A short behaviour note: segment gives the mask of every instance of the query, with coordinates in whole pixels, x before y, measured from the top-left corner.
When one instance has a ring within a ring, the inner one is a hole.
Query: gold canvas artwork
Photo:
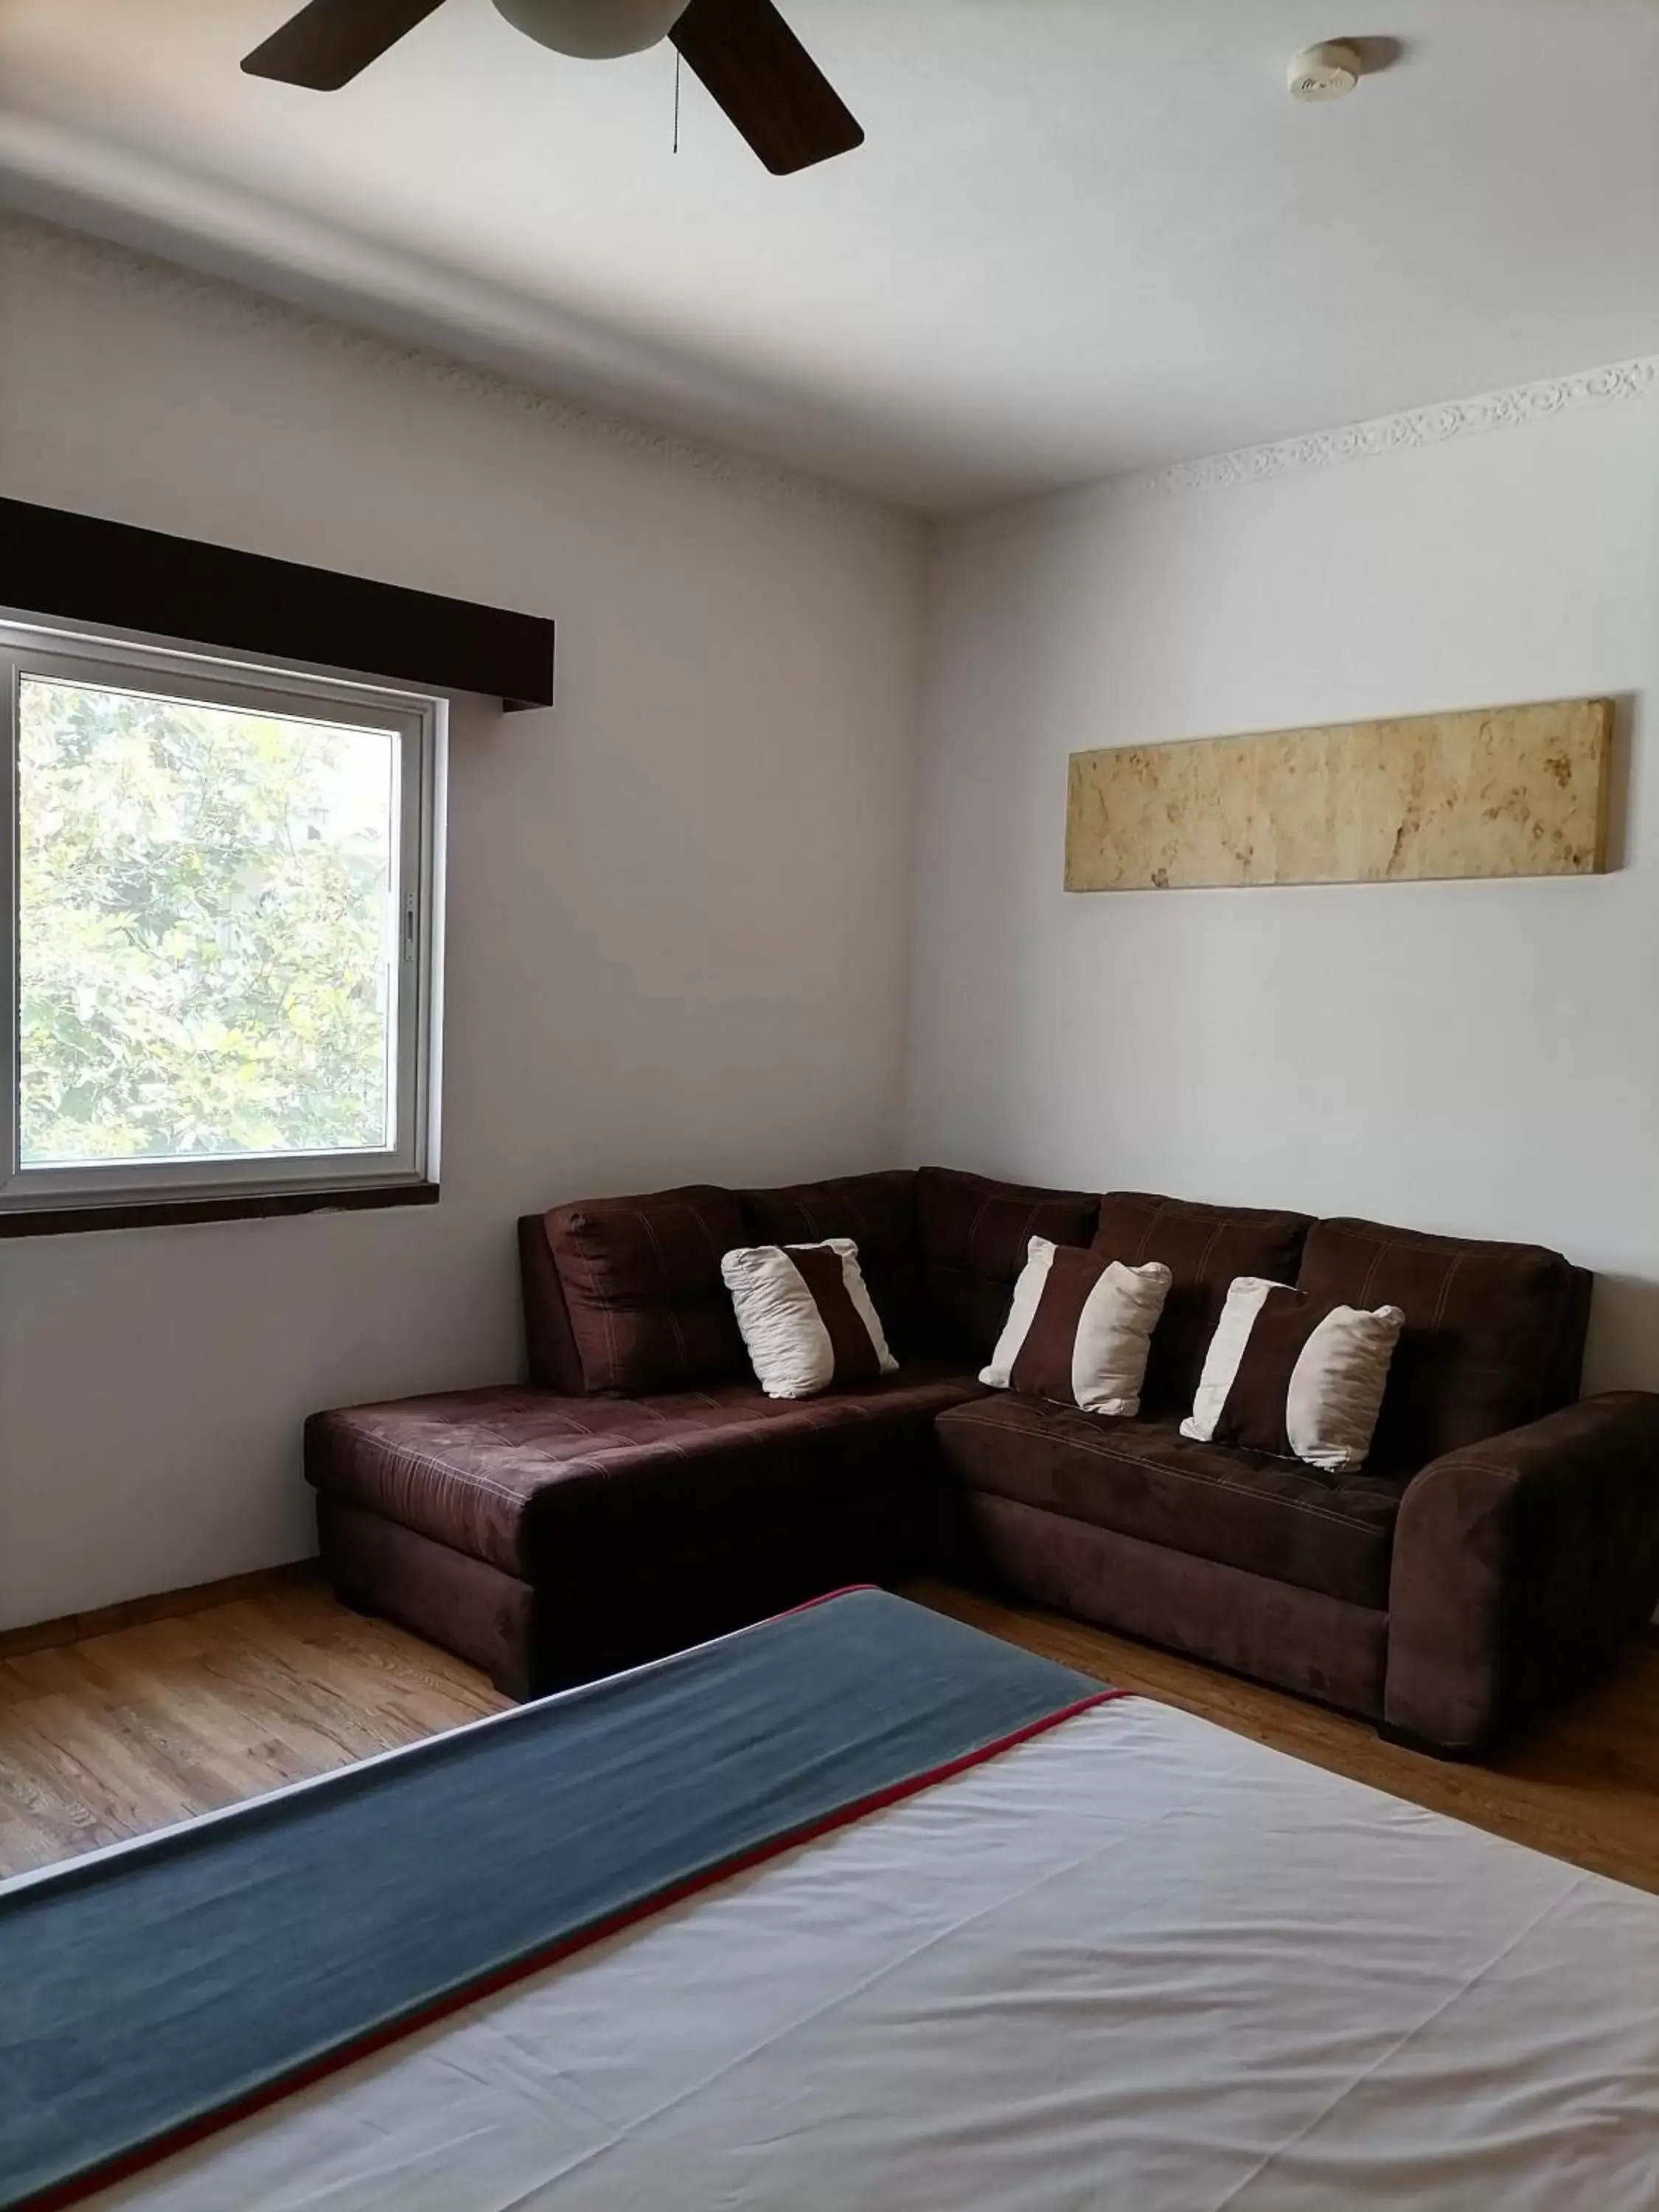
[[[1605,870],[1613,707],[1609,699],[1580,699],[1077,752],[1069,760],[1065,888],[1085,891],[1586,874]]]

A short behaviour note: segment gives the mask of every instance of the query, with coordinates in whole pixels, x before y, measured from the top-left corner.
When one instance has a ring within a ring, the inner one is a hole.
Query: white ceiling
[[[670,151],[674,64],[668,47],[614,63],[570,62],[526,41],[483,0],[452,0],[347,90],[321,96],[243,77],[236,63],[298,0],[0,0],[0,198],[428,342],[576,396],[775,457],[920,507],[947,509],[1302,432],[1659,349],[1659,0],[1390,0],[1362,25],[1316,0],[784,0],[785,11],[867,129],[863,150],[789,179],[768,176],[688,76],[678,155]],[[1401,58],[1334,106],[1297,106],[1283,87],[1293,49],[1346,30],[1401,40]]]

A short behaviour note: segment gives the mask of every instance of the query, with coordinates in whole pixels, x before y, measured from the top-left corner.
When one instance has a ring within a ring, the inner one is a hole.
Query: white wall
[[[506,718],[474,701],[453,718],[443,1202],[434,1209],[0,1242],[0,1627],[303,1555],[313,1540],[297,1450],[302,1416],[325,1404],[513,1377],[520,1365],[513,1217],[568,1196],[699,1177],[755,1182],[890,1164],[900,1152],[921,548],[911,526],[876,510],[578,426],[387,348],[26,225],[0,227],[0,492],[556,617],[557,706]]]
[[[1659,395],[1254,483],[1146,497],[1103,489],[942,532],[931,586],[931,678],[926,703],[908,1135],[911,1153],[1050,1182],[1370,1215],[1422,1227],[1545,1242],[1601,1272],[1587,1382],[1659,1383],[1659,778],[1652,757],[1659,679]],[[1620,695],[1621,866],[1599,879],[1077,896],[1060,890],[1066,754],[1086,747],[1584,693]]]

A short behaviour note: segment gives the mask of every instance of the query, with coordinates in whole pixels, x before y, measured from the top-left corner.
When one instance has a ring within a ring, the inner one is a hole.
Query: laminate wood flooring
[[[398,1629],[341,1608],[319,1582],[290,1587],[0,1660],[0,1877],[166,1826],[415,1741],[499,1709],[507,1702],[480,1673]]]

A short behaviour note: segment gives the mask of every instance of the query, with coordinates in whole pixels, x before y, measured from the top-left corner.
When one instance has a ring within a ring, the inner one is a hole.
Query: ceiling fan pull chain
[[[680,96],[682,58],[677,47],[675,54],[672,151],[677,155],[679,149]]]

